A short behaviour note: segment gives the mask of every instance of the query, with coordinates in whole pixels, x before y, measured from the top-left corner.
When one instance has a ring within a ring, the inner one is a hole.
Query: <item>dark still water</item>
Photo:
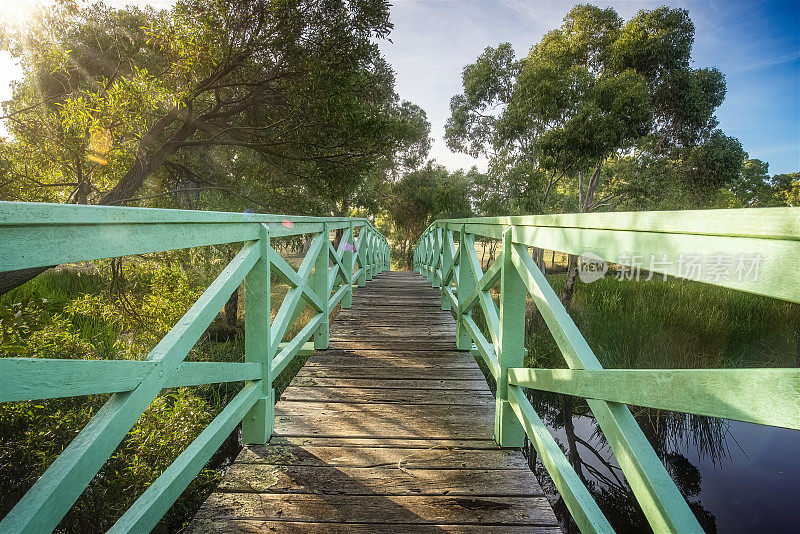
[[[800,431],[711,418],[632,407],[632,411],[706,532],[733,533],[800,533]],[[588,408],[581,400],[561,395],[529,391],[529,397],[537,410],[617,532],[634,533],[651,531]],[[541,463],[537,460],[534,469],[564,527],[570,532],[578,532]],[[536,460],[534,451],[528,447],[529,461]],[[574,413],[568,422],[564,420],[562,413]]]

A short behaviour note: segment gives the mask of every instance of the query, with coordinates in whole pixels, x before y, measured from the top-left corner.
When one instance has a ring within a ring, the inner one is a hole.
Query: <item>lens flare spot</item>
[[[102,128],[91,131],[87,157],[89,160],[102,165],[106,165],[109,163],[104,156],[109,152],[113,142],[113,138],[109,130]]]
[[[106,165],[108,164],[107,160],[104,159],[92,153],[88,153],[90,154],[87,154],[87,158],[91,161],[92,161],[101,165]]]

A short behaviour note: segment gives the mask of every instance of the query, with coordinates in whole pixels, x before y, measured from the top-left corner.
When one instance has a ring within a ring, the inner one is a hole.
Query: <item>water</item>
[[[767,532],[777,533],[800,532],[800,431],[725,420],[631,407],[645,434],[664,463],[706,532],[737,533]],[[531,391],[528,396],[573,465],[587,481],[587,486],[617,532],[646,532],[650,530],[588,408],[581,400],[560,395]],[[578,532],[541,463],[537,461],[534,470],[567,532]],[[564,424],[564,412],[574,414],[570,424]],[[536,460],[534,451],[528,460]]]

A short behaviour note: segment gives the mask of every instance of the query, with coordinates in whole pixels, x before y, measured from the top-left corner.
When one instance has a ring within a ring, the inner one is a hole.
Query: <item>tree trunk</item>
[[[127,199],[132,198],[150,174],[162,166],[168,157],[176,152],[179,143],[184,141],[197,130],[187,119],[178,131],[174,133],[170,140],[162,145],[152,153],[148,154],[147,150],[152,146],[160,134],[164,132],[169,125],[176,120],[182,111],[182,108],[175,108],[155,124],[142,138],[137,149],[137,155],[132,165],[116,185],[100,200],[99,204],[104,205],[124,204]],[[54,266],[42,267],[0,272],[0,295],[18,287]],[[82,184],[85,180],[80,180],[76,198],[81,203],[86,203],[83,187],[89,187]]]
[[[589,180],[585,192],[584,189],[584,175],[583,171],[579,171],[578,194],[579,192],[579,212],[583,213],[595,210],[594,195],[599,182],[600,174],[602,167],[602,160],[597,165]],[[573,255],[569,255],[565,284],[561,296],[561,300],[566,309],[569,310],[574,290],[575,281],[578,271],[578,256]]]
[[[340,228],[339,228],[335,230],[334,243],[333,242],[334,249],[338,251],[343,235],[344,229]]]
[[[570,254],[568,257],[567,271],[565,284],[562,293],[561,300],[565,308],[569,309],[574,290],[575,281],[577,273],[578,263],[578,256]]]
[[[546,268],[544,258],[544,249],[537,247],[533,247],[533,253],[532,258],[536,264],[543,274],[546,274]]]
[[[238,287],[232,294],[226,303],[224,309],[225,321],[228,326],[233,327],[237,326],[238,308]]]

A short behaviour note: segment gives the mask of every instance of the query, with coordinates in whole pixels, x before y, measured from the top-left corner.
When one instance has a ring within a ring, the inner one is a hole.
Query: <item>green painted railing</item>
[[[4,271],[226,243],[243,243],[241,250],[187,312],[143,361],[79,360],[0,358],[0,402],[53,398],[113,392],[112,396],[0,523],[0,532],[52,532],[155,397],[165,388],[213,383],[246,381],[246,385],[113,526],[112,532],[149,532],[241,420],[244,443],[264,444],[272,434],[274,418],[273,380],[297,355],[328,347],[329,313],[338,304],[349,309],[354,286],[362,286],[373,276],[389,268],[389,247],[385,238],[365,219],[285,216],[217,212],[0,202],[0,270]],[[245,283],[245,363],[183,362],[186,356],[240,284]],[[297,272],[273,248],[270,240],[305,234],[315,236]],[[273,272],[291,287],[271,324],[270,279]],[[280,343],[307,304],[316,313],[291,341]],[[328,232],[343,230],[338,249],[334,249]]]
[[[414,250],[414,267],[442,291],[442,310],[452,310],[457,319],[457,343],[459,348],[481,356],[497,382],[495,438],[501,446],[520,447],[526,433],[582,533],[614,531],[524,394],[524,387],[585,398],[654,532],[703,532],[701,527],[633,417],[626,404],[791,428],[800,430],[800,369],[750,369],[652,370],[604,369],[530,255],[528,246],[592,257],[591,265],[602,266],[600,259],[617,264],[631,276],[637,266],[648,272],[700,281],[800,303],[800,208],[757,209],[580,214],[437,220],[423,233]],[[531,295],[570,369],[523,368],[526,300]],[[494,263],[484,273],[473,243],[476,237],[502,240],[502,249]],[[490,335],[485,337],[470,313],[480,307]],[[489,291],[499,282],[499,304]]]

